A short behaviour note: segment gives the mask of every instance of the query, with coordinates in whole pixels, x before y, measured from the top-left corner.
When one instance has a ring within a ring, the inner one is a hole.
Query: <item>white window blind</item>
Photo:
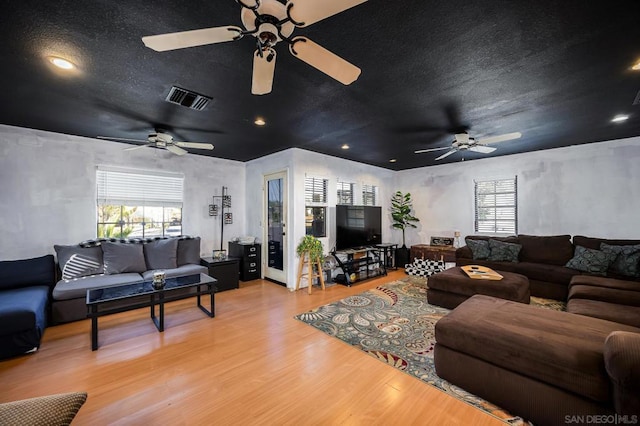
[[[377,194],[378,190],[377,186],[373,185],[368,185],[364,184],[363,187],[362,193],[363,205],[368,206],[373,206],[377,205]]]
[[[475,231],[479,233],[517,234],[517,176],[512,179],[508,179],[484,181],[475,181]]]
[[[305,177],[305,202],[308,204],[327,204],[327,198],[328,180],[326,179],[310,177]]]
[[[172,207],[181,208],[183,203],[183,191],[184,175],[159,172],[136,171],[122,170],[111,168],[99,167],[97,171],[97,204],[128,205],[150,205],[162,207]]]
[[[354,205],[354,196],[353,191],[354,183],[342,182],[337,182],[337,192],[338,204],[347,205]]]

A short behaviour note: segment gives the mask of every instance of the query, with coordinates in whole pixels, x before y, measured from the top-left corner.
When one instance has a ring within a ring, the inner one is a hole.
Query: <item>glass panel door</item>
[[[266,204],[265,208],[266,216],[265,220],[266,226],[266,260],[265,277],[269,278],[284,284],[286,283],[286,187],[287,183],[286,172],[283,172],[265,176],[265,198]]]

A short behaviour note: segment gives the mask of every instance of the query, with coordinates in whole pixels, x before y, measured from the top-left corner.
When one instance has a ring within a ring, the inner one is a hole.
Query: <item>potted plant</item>
[[[324,250],[322,242],[318,239],[310,235],[305,235],[301,240],[296,249],[296,252],[303,262],[305,254],[308,254],[310,258],[312,263],[318,262],[322,262],[324,259]]]
[[[393,196],[391,200],[391,212],[394,228],[402,230],[402,247],[396,250],[396,265],[401,266],[409,263],[409,251],[406,246],[405,237],[405,232],[406,228],[414,228],[418,227],[413,223],[419,221],[419,219],[411,214],[412,206],[411,194],[409,193],[404,194],[400,191],[397,191]]]

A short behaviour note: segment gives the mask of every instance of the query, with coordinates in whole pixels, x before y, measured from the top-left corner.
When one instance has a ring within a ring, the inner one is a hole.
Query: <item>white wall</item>
[[[164,151],[151,149],[123,151],[128,145],[28,129],[0,125],[0,260],[18,259],[53,253],[53,244],[73,244],[96,236],[95,171],[97,165],[114,165],[141,169],[177,172],[185,174],[185,198],[183,214],[183,232],[203,237],[201,253],[207,255],[220,245],[220,219],[207,216],[212,195],[220,195],[222,186],[227,186],[232,197],[233,224],[225,226],[223,247],[227,247],[227,240],[244,235],[263,237],[263,175],[284,170],[289,172],[288,288],[294,288],[298,264],[294,248],[304,233],[304,176],[329,178],[329,214],[327,225],[328,237],[323,239],[327,253],[335,243],[334,227],[337,181],[356,182],[356,204],[363,183],[377,185],[383,211],[383,241],[401,243],[401,232],[391,229],[389,201],[396,189],[413,193],[415,214],[420,218],[418,229],[407,230],[407,245],[428,242],[431,236],[451,236],[456,229],[464,235],[473,234],[473,179],[480,179],[518,176],[519,232],[538,235],[566,234],[618,238],[640,238],[638,223],[640,202],[640,137],[396,172],[299,149],[291,149],[245,163],[193,155],[179,157]]]
[[[245,164],[238,162],[194,155],[177,156],[163,150],[151,149],[124,151],[130,145],[15,127],[0,125],[0,260],[34,257],[54,252],[53,244],[73,244],[96,237],[96,199],[95,178],[97,165],[112,165],[137,169],[170,171],[184,174],[183,233],[202,237],[201,252],[210,256],[212,248],[220,248],[220,218],[208,217],[208,205],[212,203],[212,195],[221,195],[222,185],[227,186],[232,199],[233,224],[225,226],[224,236],[227,241],[231,236],[245,234]]]
[[[418,229],[407,231],[407,244],[428,243],[431,236],[453,236],[454,230],[460,230],[462,245],[465,235],[474,234],[474,180],[518,176],[518,232],[522,234],[544,235],[565,234],[612,238],[640,238],[640,137],[626,139],[456,163],[397,172],[395,179],[397,187],[413,194],[415,214],[420,220]]]
[[[389,202],[391,195],[395,190],[392,186],[394,172],[380,168],[300,149],[290,149],[285,151],[261,158],[247,163],[247,204],[254,207],[247,215],[248,224],[247,228],[250,235],[262,236],[263,230],[261,225],[263,218],[263,195],[262,191],[263,175],[288,169],[289,177],[289,201],[287,231],[288,252],[287,261],[288,266],[287,287],[294,288],[297,276],[298,260],[295,253],[295,248],[300,240],[305,234],[305,220],[304,181],[306,176],[324,178],[329,180],[328,202],[329,212],[326,225],[327,237],[321,238],[327,254],[335,244],[335,206],[337,202],[337,180],[355,183],[355,204],[361,204],[361,190],[363,184],[376,185],[379,189],[379,197],[383,212],[382,219],[382,238],[385,242],[398,237],[390,226]]]

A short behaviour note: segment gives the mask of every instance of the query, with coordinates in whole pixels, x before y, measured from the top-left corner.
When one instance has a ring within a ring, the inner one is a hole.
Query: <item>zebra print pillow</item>
[[[71,246],[65,246],[53,245],[57,255],[58,263],[62,272],[62,279],[68,280],[84,276],[100,274],[104,273],[102,248],[100,246],[90,247],[81,247],[77,245]]]

